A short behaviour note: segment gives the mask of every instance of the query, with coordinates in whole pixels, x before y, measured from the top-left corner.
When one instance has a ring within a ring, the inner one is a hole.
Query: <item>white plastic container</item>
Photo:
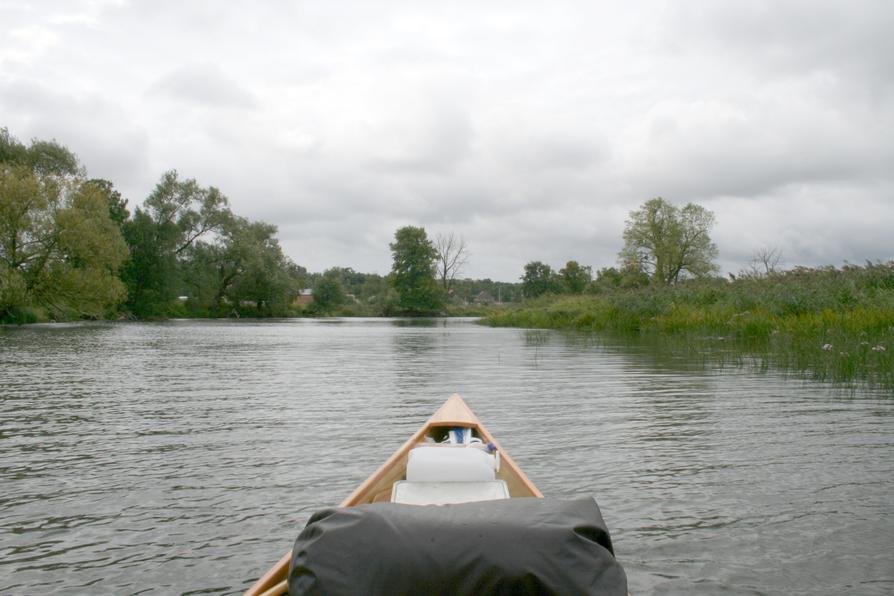
[[[496,478],[496,458],[479,448],[464,446],[420,446],[409,451],[406,478],[410,482],[468,482],[491,481]]]

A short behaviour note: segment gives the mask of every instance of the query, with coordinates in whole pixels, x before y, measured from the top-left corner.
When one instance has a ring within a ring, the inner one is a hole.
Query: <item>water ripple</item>
[[[703,369],[666,350],[575,334],[483,328],[466,321],[394,321],[378,320],[176,321],[165,323],[48,325],[0,330],[0,592],[238,594],[287,549],[313,510],[339,502],[453,392],[460,392],[544,493],[559,497],[596,495],[635,594],[889,594],[894,586],[894,500],[894,400],[880,392],[849,393],[767,372]]]

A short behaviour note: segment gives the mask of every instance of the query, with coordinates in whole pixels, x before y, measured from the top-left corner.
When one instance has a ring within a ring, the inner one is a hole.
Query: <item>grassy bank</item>
[[[777,366],[798,372],[812,378],[837,382],[859,382],[894,388],[894,263],[855,267],[811,269],[800,268],[758,279],[693,281],[669,287],[652,287],[628,290],[615,289],[584,296],[545,297],[483,319],[492,326],[568,329],[626,334],[665,336],[702,357],[713,352],[728,360],[731,350],[760,366]]]

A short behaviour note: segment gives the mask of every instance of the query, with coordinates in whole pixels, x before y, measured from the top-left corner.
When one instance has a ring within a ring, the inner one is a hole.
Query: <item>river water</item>
[[[352,320],[226,321],[51,325],[0,329],[0,594],[91,593],[212,594],[239,593],[286,551],[313,510],[339,502],[417,428],[452,393],[459,392],[544,494],[557,497],[596,496],[635,594],[894,594],[894,401],[889,391],[847,390],[742,368],[706,369],[669,349],[558,332],[484,328],[466,320]]]

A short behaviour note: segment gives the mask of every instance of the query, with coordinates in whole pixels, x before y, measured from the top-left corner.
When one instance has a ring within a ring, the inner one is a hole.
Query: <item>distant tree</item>
[[[623,268],[640,270],[650,275],[654,283],[673,284],[685,274],[701,278],[719,270],[713,261],[718,251],[708,235],[714,224],[714,214],[702,207],[691,203],[680,209],[659,197],[648,201],[636,210],[631,212],[623,234],[625,244],[619,255]]]
[[[593,293],[599,293],[619,289],[635,288],[646,286],[650,283],[650,278],[646,273],[636,268],[629,268],[621,270],[614,267],[609,267],[598,270],[595,278],[589,287],[589,291]]]
[[[395,232],[395,241],[389,245],[393,256],[393,263],[390,279],[391,286],[397,291],[399,298],[397,308],[402,311],[413,314],[427,314],[436,312],[443,306],[443,298],[435,280],[435,261],[438,255],[436,250],[422,227],[405,226]]]
[[[559,291],[560,285],[557,277],[550,266],[539,261],[533,261],[526,264],[524,270],[524,274],[521,279],[523,291],[526,298],[534,298],[547,293]]]
[[[341,280],[341,272],[337,269],[330,269],[323,274],[317,282],[314,288],[313,295],[313,305],[315,311],[322,312],[330,312],[345,304],[347,299]]]
[[[777,272],[777,268],[782,257],[782,251],[776,247],[762,247],[754,252],[747,268],[740,271],[740,276],[744,277],[759,278],[769,276]]]
[[[448,292],[452,287],[454,281],[468,262],[468,252],[467,245],[464,239],[458,238],[452,233],[446,234],[436,234],[434,245],[437,252],[437,274],[444,292]]]
[[[290,285],[293,289],[293,293],[297,295],[297,292],[308,287],[309,279],[307,268],[296,264],[290,260],[289,261],[286,266],[286,274],[290,281]]]
[[[194,179],[181,180],[175,170],[165,173],[143,205],[135,210],[133,219],[124,225],[124,234],[132,255],[122,270],[122,278],[128,286],[128,307],[137,316],[164,316],[175,298],[180,284],[180,266],[195,241],[207,234],[220,231],[232,217],[227,198],[215,187],[201,188]]]
[[[582,266],[573,260],[567,262],[564,268],[559,271],[559,275],[564,291],[571,294],[580,294],[584,292],[591,281],[592,277],[592,269],[588,266]]]
[[[289,276],[287,274],[289,260],[282,252],[277,242],[261,253],[257,259],[253,260],[250,267],[235,283],[231,293],[234,303],[242,306],[251,305],[256,316],[275,316],[287,313],[288,308],[294,294]]]
[[[232,309],[228,304],[235,304],[247,300],[257,304],[257,297],[251,294],[259,288],[258,278],[251,284],[252,292],[244,281],[248,277],[257,277],[257,271],[263,271],[273,279],[283,295],[274,295],[264,290],[260,299],[262,311],[266,303],[281,304],[289,301],[293,288],[288,268],[290,263],[283,255],[276,236],[276,225],[253,221],[238,216],[232,216],[224,220],[212,241],[198,240],[185,254],[180,266],[185,270],[184,285],[190,289],[189,294],[199,304],[215,314],[224,314]]]

